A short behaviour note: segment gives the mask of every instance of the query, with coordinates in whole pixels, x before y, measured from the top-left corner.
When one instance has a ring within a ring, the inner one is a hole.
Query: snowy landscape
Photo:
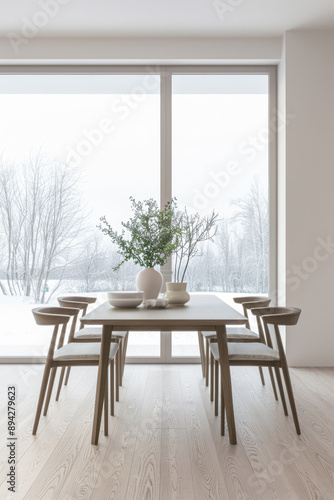
[[[27,76],[4,78],[4,93],[0,95],[1,112],[0,125],[3,149],[0,159],[0,300],[3,318],[0,341],[3,346],[47,346],[50,336],[34,324],[30,309],[41,304],[56,304],[56,297],[66,294],[97,294],[99,302],[106,300],[107,290],[135,290],[135,277],[140,268],[131,262],[126,263],[117,271],[113,271],[120,261],[117,249],[96,227],[104,214],[116,230],[130,215],[129,195],[141,200],[159,197],[159,82],[138,99],[133,91],[143,80],[141,75],[73,77],[59,75],[55,78]],[[246,82],[252,93],[246,93],[241,82],[238,93],[232,93],[233,81],[205,76],[182,76],[173,79],[173,193],[181,211],[185,206],[191,215],[197,213],[202,217],[214,210],[218,215],[214,238],[199,245],[197,256],[190,261],[185,277],[190,293],[216,293],[228,300],[236,294],[268,293],[269,236],[268,231],[268,98],[265,77],[256,76]],[[158,345],[157,336],[152,333],[138,336],[140,345]],[[81,82],[81,93],[75,93],[74,79]],[[197,345],[197,338],[189,336],[189,344]],[[185,334],[180,341],[175,334],[174,342],[185,342]]]

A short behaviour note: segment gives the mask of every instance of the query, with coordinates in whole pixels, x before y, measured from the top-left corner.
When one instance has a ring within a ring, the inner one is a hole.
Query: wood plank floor
[[[103,424],[98,447],[90,445],[97,368],[72,369],[69,385],[62,391],[59,403],[52,400],[47,417],[42,417],[36,437],[31,434],[43,369],[43,365],[0,365],[1,392],[0,397],[0,498],[20,500],[210,500],[334,500],[334,369],[290,369],[302,431],[300,438],[296,435],[292,417],[284,417],[281,405],[274,400],[267,372],[265,388],[261,384],[257,369],[236,367],[232,369],[232,377],[238,445],[230,446],[228,436],[220,437],[219,417],[213,417],[213,406],[202,378],[200,365],[127,365],[120,395],[120,402],[116,403],[115,417],[109,417],[109,437],[103,437]],[[7,385],[17,386],[17,493],[8,492],[7,475],[9,470],[7,440]]]

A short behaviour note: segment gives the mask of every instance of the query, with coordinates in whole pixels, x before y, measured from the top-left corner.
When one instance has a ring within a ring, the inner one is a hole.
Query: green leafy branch
[[[121,223],[124,229],[120,233],[114,231],[104,216],[100,218],[101,223],[97,227],[106,235],[110,237],[111,241],[119,247],[118,252],[123,258],[119,265],[114,268],[115,271],[124,263],[132,259],[135,264],[139,264],[143,267],[153,267],[157,265],[164,265],[179,244],[178,240],[181,230],[173,225],[174,216],[177,205],[175,198],[165,206],[164,210],[160,210],[156,201],[151,198],[142,202],[136,200],[132,197],[130,197],[132,205],[133,217],[126,222]]]

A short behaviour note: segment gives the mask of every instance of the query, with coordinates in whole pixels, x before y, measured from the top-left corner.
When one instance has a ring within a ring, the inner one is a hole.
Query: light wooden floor
[[[230,447],[228,437],[222,438],[219,432],[219,419],[213,416],[213,408],[201,375],[200,365],[127,365],[119,403],[116,403],[116,416],[109,420],[109,438],[101,434],[99,447],[90,445],[96,368],[73,369],[68,387],[63,391],[59,402],[52,401],[47,418],[42,417],[36,438],[31,435],[43,365],[0,365],[1,397],[0,499],[22,500],[82,500],[86,499],[107,500],[209,500],[257,500],[334,500],[334,369],[295,369],[291,371],[302,432],[302,437],[297,437],[291,416],[285,418],[280,404],[275,402],[266,374],[267,385],[262,388],[257,369],[247,368],[233,368],[233,385],[238,444]],[[6,401],[7,385],[16,383],[18,390],[18,486],[16,494],[7,492],[6,475],[8,471],[6,441]]]

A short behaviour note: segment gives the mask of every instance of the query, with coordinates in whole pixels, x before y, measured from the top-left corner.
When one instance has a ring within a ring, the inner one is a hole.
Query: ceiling
[[[36,36],[66,37],[71,36],[103,37],[108,36],[250,36],[278,36],[291,29],[314,28],[334,28],[334,0],[10,0],[0,0],[0,36],[5,37],[11,32],[23,35],[25,30]]]

